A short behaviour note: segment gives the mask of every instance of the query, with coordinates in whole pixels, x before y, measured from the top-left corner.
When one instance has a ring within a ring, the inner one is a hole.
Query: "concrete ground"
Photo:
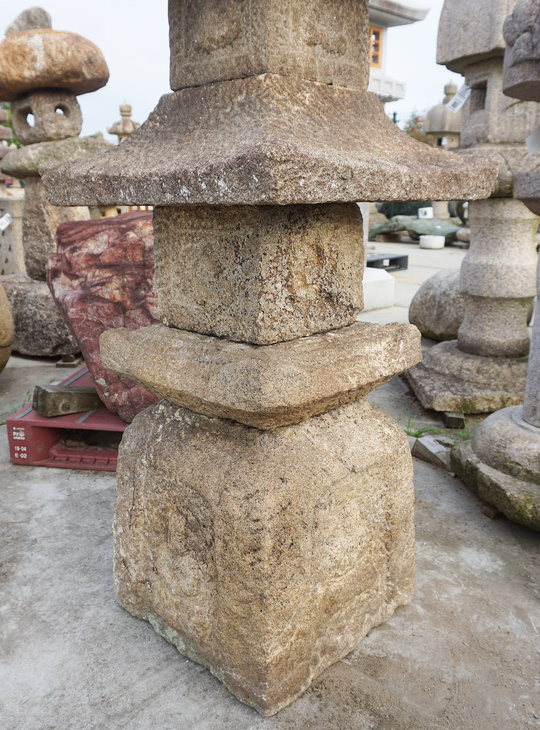
[[[539,535],[503,519],[492,521],[481,512],[482,503],[453,475],[415,459],[417,572],[415,596],[411,604],[398,610],[388,622],[373,630],[350,655],[324,672],[301,698],[275,716],[266,720],[239,702],[206,670],[181,656],[146,623],[130,616],[114,603],[111,572],[114,475],[95,472],[13,466],[9,462],[5,428],[0,427],[0,636],[0,727],[4,730],[134,730],[427,730],[447,728],[458,730],[515,730],[540,727],[540,576]],[[397,307],[365,315],[371,321],[405,321],[408,301],[422,280],[442,267],[458,265],[465,252],[454,249],[423,252],[413,244],[376,244],[379,251],[410,250],[410,269],[396,274]],[[14,356],[0,377],[0,412],[11,412],[25,402],[34,385],[67,377],[50,362]],[[405,425],[440,426],[436,416],[424,412],[398,377],[370,395],[370,400]]]

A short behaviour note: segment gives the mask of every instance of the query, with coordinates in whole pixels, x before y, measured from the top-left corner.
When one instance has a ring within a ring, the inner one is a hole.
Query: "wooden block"
[[[104,407],[104,405],[97,394],[95,388],[91,387],[81,387],[59,386],[48,385],[44,386],[39,385],[35,387],[33,397],[33,410],[45,417],[50,417],[93,410]]]
[[[450,450],[445,447],[438,442],[431,436],[424,436],[417,439],[412,449],[412,455],[436,466],[452,471],[450,463]]]
[[[466,422],[465,418],[462,414],[454,412],[443,412],[442,417],[444,425],[448,428],[457,429],[464,429],[466,426]]]
[[[56,362],[56,367],[63,368],[71,368],[78,367],[85,362],[84,361],[81,355],[64,355],[61,359]]]

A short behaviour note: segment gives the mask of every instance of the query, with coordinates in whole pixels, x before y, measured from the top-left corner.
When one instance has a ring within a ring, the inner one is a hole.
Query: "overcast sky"
[[[44,0],[40,3],[26,0],[2,0],[2,24],[0,32],[24,9],[39,4],[51,14],[54,29],[79,33],[95,43],[102,50],[110,70],[110,80],[106,87],[96,92],[79,97],[84,119],[83,136],[103,131],[120,118],[119,105],[125,100],[133,106],[133,120],[143,122],[155,106],[160,96],[170,91],[168,77],[169,54],[168,39],[167,0],[83,0]],[[387,112],[397,111],[399,120],[406,119],[414,108],[421,112],[442,101],[444,84],[453,77],[459,84],[462,78],[435,64],[438,20],[444,0],[413,0],[415,5],[432,8],[425,20],[419,23],[389,29],[386,75],[407,84],[407,97],[402,101],[386,105]],[[104,135],[112,141],[117,139]]]

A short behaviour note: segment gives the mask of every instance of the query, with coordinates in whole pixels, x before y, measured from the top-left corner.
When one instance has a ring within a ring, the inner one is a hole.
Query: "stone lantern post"
[[[472,440],[464,443],[453,449],[451,455],[453,467],[460,476],[480,497],[493,504],[511,519],[534,529],[540,530],[540,310],[537,302],[529,360],[524,401],[524,405],[505,408],[489,416],[479,427]],[[540,102],[540,0],[520,0],[504,24],[504,36],[507,43],[504,65],[504,91],[509,97]],[[515,192],[535,214],[540,214],[540,189],[538,172],[533,171],[516,175]],[[540,267],[537,272],[537,297],[540,296]]]
[[[490,195],[496,168],[490,161],[454,157],[413,141],[389,120],[376,96],[367,92],[369,72],[368,0],[262,0],[231,3],[169,1],[172,94],[164,96],[143,126],[111,152],[92,160],[41,168],[51,201],[57,204],[154,204],[156,283],[161,324],[135,331],[109,330],[100,339],[104,364],[164,398],[136,417],[124,436],[119,461],[115,526],[114,582],[117,601],[135,616],[145,618],[182,653],[209,668],[241,700],[270,716],[299,696],[323,669],[349,652],[367,632],[412,598],[414,565],[412,463],[405,434],[387,415],[370,407],[364,395],[420,358],[418,331],[409,325],[376,326],[354,321],[362,306],[363,228],[357,201],[477,197]]]

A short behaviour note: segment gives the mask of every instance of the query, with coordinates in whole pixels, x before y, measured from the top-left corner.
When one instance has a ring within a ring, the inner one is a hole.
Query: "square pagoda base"
[[[405,434],[389,416],[370,407],[365,399],[294,425],[264,432],[229,420],[205,417],[163,401],[139,414],[128,428],[120,448],[115,525],[114,581],[117,601],[133,615],[150,621],[156,631],[176,646],[181,653],[209,668],[241,701],[268,717],[297,698],[323,669],[348,654],[370,630],[390,617],[398,606],[409,603],[413,591],[415,558],[413,514],[412,462]]]

